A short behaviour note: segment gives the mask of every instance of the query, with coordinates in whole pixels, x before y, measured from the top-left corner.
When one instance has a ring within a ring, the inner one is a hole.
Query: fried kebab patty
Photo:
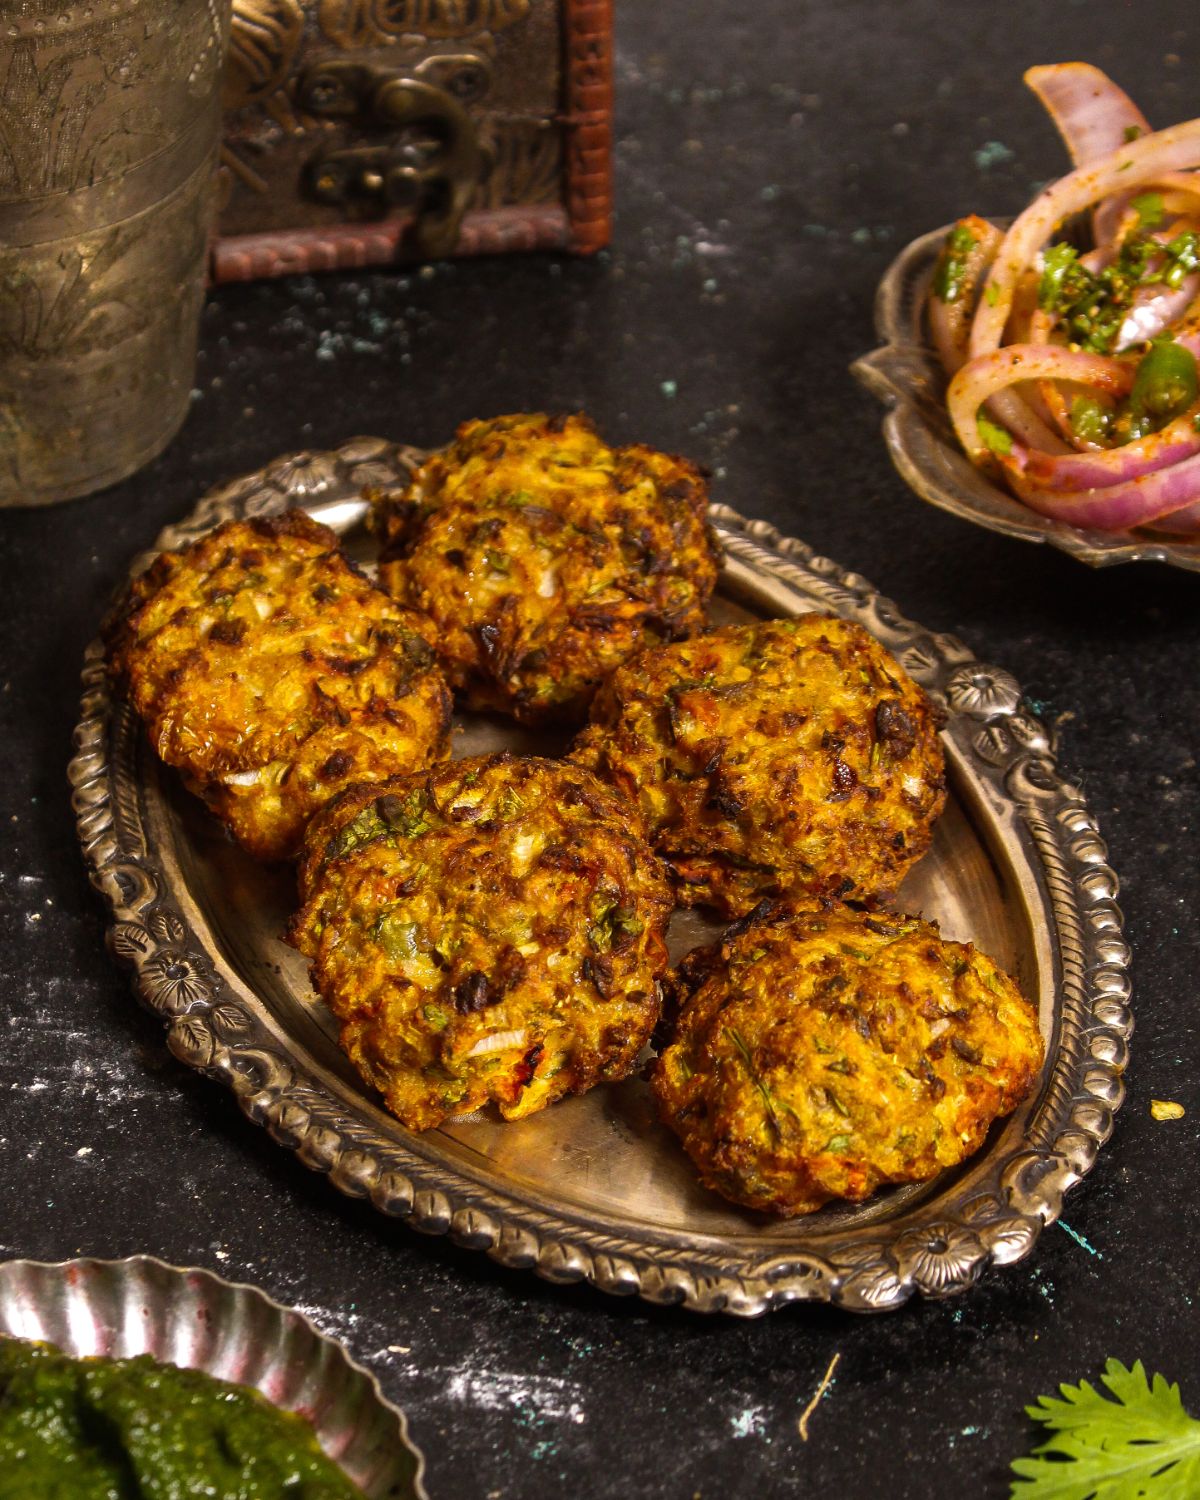
[[[943,758],[933,707],[923,692],[864,628],[837,618],[813,614],[727,628],[639,654],[610,677],[593,704],[591,725],[577,737],[571,756],[639,803],[652,844],[671,867],[684,903],[712,905],[728,916],[746,915],[763,897],[848,896],[858,899],[890,892],[928,848],[945,799]]]
[[[868,915],[838,906],[800,910],[766,906],[762,913],[730,928],[720,944],[690,953],[672,978],[667,1004],[678,1011],[673,1038],[657,1058],[651,1082],[663,1119],[679,1136],[706,1184],[739,1204],[785,1216],[813,1211],[830,1199],[862,1200],[882,1184],[926,1180],[977,1151],[993,1119],[1010,1112],[1032,1088],[1045,1054],[1035,1013],[1008,976],[973,946],[942,940],[935,925],[914,918]]]
[[[706,519],[707,489],[698,469],[686,461],[643,446],[609,448],[584,416],[529,414],[466,422],[450,446],[428,458],[403,493],[379,497],[373,522],[382,542],[380,580],[396,597],[428,613],[438,626],[437,649],[452,684],[473,707],[498,710],[527,723],[581,720],[597,686],[610,671],[643,645],[683,638],[701,628],[718,572],[718,544]]]
[[[298,510],[280,516],[224,523],[180,552],[163,553],[132,585],[127,598],[106,627],[111,669],[145,723],[153,746],[163,760],[176,768],[251,854],[264,861],[293,856],[311,813],[348,785],[416,769],[447,756],[452,699],[430,648],[431,623],[375,587],[341,554],[335,534]]]
[[[636,827],[636,815],[589,773],[559,762],[501,754],[466,759],[377,786],[352,789],[313,819],[300,872],[302,905],[288,938],[310,959],[315,986],[341,1024],[341,1046],[405,1126],[420,1131],[495,1099],[504,1118],[519,1119],[566,1095],[629,1075],[658,1018],[667,959],[664,931],[672,906],[669,884]]]

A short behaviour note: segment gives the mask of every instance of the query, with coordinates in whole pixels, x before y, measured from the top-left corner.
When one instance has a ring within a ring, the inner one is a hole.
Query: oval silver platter
[[[123,1359],[143,1354],[259,1390],[272,1403],[308,1419],[323,1449],[372,1500],[428,1500],[422,1481],[423,1457],[409,1440],[404,1414],[383,1397],[375,1377],[300,1313],[278,1303],[254,1286],[228,1281],[205,1269],[173,1267],[154,1257],[141,1255],[119,1260],[78,1259],[55,1263],[16,1259],[0,1263],[0,1336],[47,1341],[74,1357],[105,1356]]]
[[[513,1125],[478,1115],[418,1136],[386,1114],[337,1049],[335,1021],[310,990],[304,963],[280,938],[294,900],[290,873],[251,863],[151,752],[128,706],[111,696],[99,645],[89,649],[71,778],[79,831],[94,883],[111,908],[110,944],[143,1001],[163,1019],[174,1055],[232,1088],[246,1114],[349,1195],[367,1197],[381,1211],[559,1283],[586,1279],[607,1292],[749,1316],[803,1298],[864,1312],[894,1308],[916,1291],[939,1297],[968,1288],[989,1264],[1018,1261],[1060,1212],[1063,1193],[1089,1170],[1113,1126],[1133,1022],[1116,876],[1080,791],[1059,771],[1050,738],[1009,673],[977,661],[959,641],[912,624],[866,582],[763,523],[716,505],[711,513],[725,550],[716,619],[831,611],[863,624],[949,712],[945,738],[951,794],[931,852],[906,882],[895,905],[939,919],[947,937],[974,941],[1014,974],[1038,1008],[1048,1056],[1036,1094],[993,1130],[977,1156],[928,1184],[884,1191],[861,1206],[830,1206],[809,1217],[779,1222],[730,1205],[701,1186],[676,1140],[658,1122],[643,1080],[599,1088]],[[421,454],[376,439],[357,439],[335,453],[293,456],[208,495],[186,520],[163,531],[157,548],[178,548],[223,519],[304,505],[365,558],[363,486],[398,483]],[[463,719],[455,754],[500,747],[555,753],[562,744],[482,718]],[[677,914],[670,935],[678,953],[720,930],[692,914]]]
[[[852,363],[850,372],[889,408],[882,427],[895,469],[919,498],[964,519],[1011,537],[1051,545],[1096,568],[1132,561],[1157,561],[1188,570],[1200,570],[1200,541],[1185,541],[1148,530],[1113,532],[1084,529],[1036,513],[977,469],[964,455],[953,432],[945,406],[946,376],[926,334],[925,304],[934,268],[950,225],[912,240],[899,254],[882,277],[875,301],[875,324],[882,346]]]

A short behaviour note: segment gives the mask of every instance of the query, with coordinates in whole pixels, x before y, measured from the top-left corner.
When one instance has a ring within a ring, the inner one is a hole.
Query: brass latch
[[[448,255],[458,239],[461,222],[487,162],[473,120],[451,90],[391,68],[334,58],[307,67],[297,81],[297,103],[308,114],[358,125],[363,131],[387,131],[387,141],[318,151],[306,165],[306,190],[321,203],[367,205],[381,214],[394,207],[411,210],[415,220],[411,234],[415,249],[425,257]]]

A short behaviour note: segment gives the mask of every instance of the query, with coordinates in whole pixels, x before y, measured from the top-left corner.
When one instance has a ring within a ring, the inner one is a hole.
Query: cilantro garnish
[[[1026,1410],[1033,1420],[1043,1425],[1051,1435],[1030,1456],[1014,1460],[1010,1500],[1193,1500],[1200,1492],[1200,1422],[1190,1416],[1182,1405],[1179,1388],[1157,1373],[1149,1383],[1141,1360],[1127,1370],[1118,1359],[1109,1359],[1102,1380],[1113,1400],[1084,1380],[1076,1387],[1061,1385],[1062,1399],[1044,1396]]]
[[[1139,288],[1159,283],[1175,290],[1200,264],[1200,238],[1194,230],[1183,230],[1164,245],[1149,233],[1165,218],[1161,193],[1146,193],[1132,200],[1138,217],[1135,229],[1125,239],[1114,262],[1094,274],[1085,267],[1073,247],[1065,242],[1050,246],[1044,253],[1038,293],[1039,307],[1058,316],[1071,343],[1091,352],[1111,354]]]
[[[375,806],[379,818],[389,831],[411,838],[427,831],[430,826],[428,814],[429,797],[423,788],[417,788],[404,797],[394,794],[384,794],[377,799]]]

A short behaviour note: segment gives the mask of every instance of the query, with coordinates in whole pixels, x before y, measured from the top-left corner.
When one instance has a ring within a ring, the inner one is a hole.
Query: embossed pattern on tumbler
[[[189,403],[213,196],[221,69],[228,28],[229,0],[95,0],[74,5],[57,0],[23,0],[0,19],[0,505],[40,505],[91,493],[131,473],[162,450],[181,424]]]

